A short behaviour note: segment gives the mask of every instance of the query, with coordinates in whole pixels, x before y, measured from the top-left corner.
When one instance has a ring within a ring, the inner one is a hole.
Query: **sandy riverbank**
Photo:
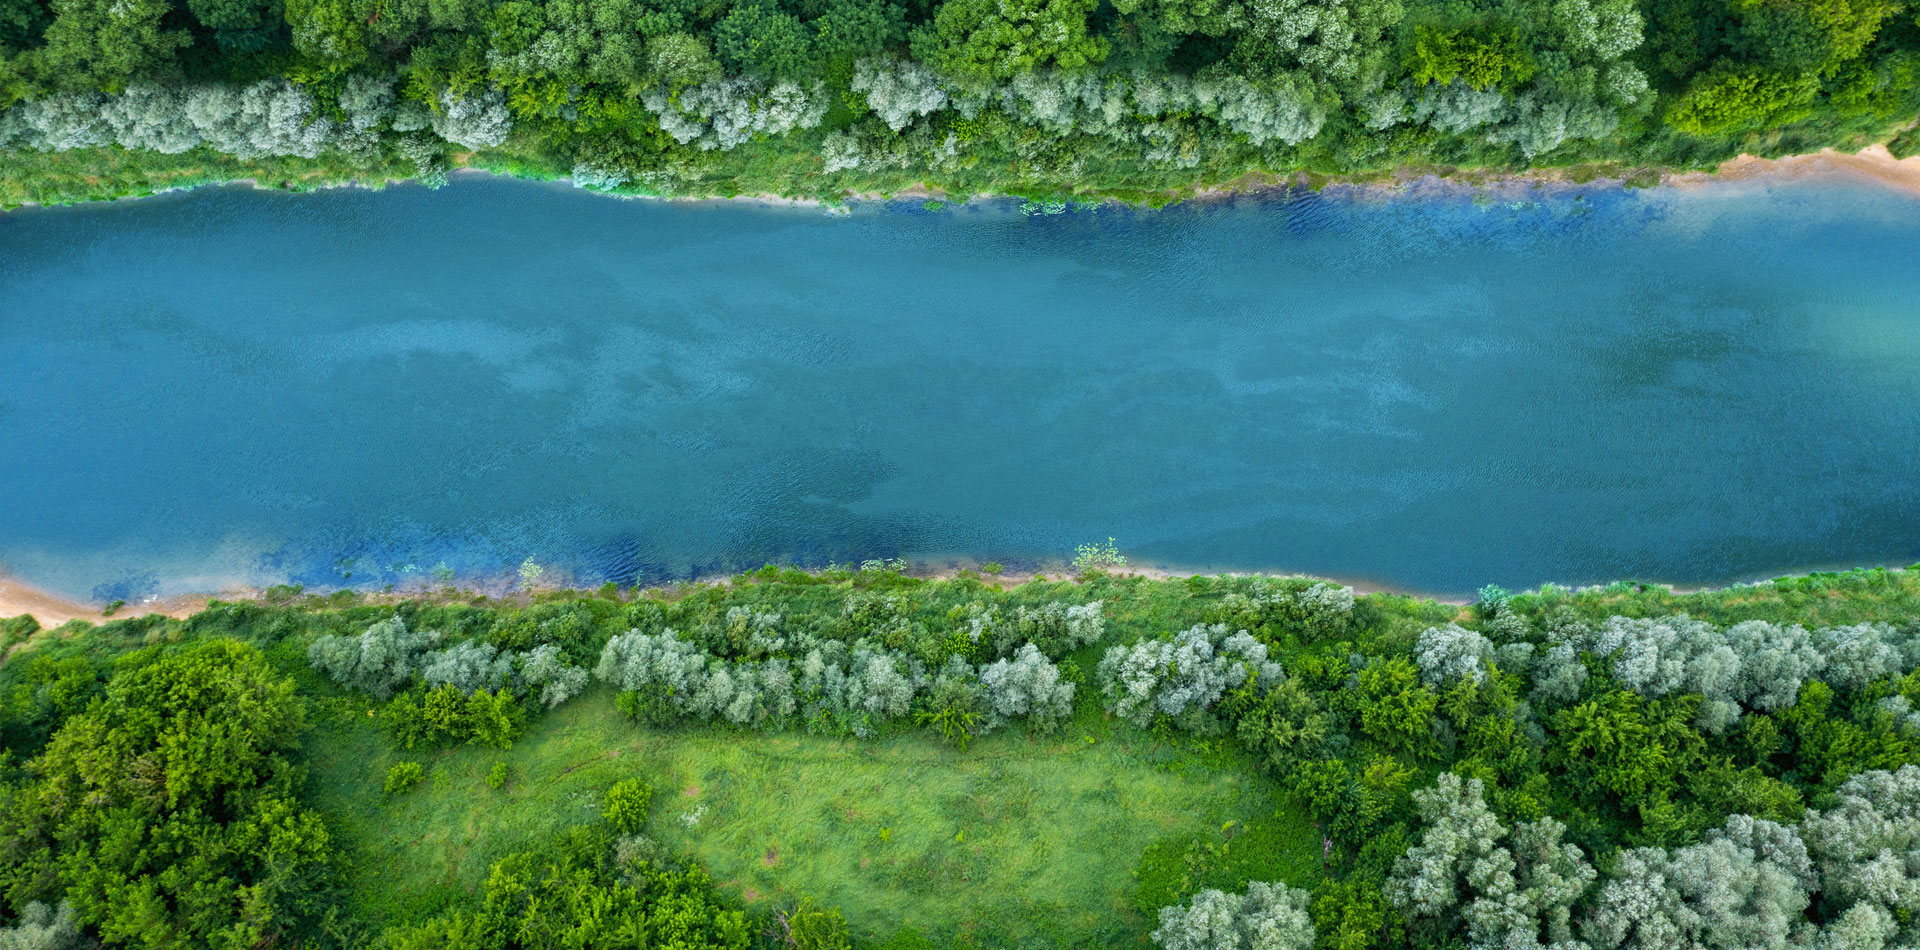
[[[43,627],[54,627],[73,620],[83,620],[97,623],[107,619],[98,606],[68,599],[0,574],[0,619],[30,615]],[[113,619],[159,614],[177,618],[184,618],[205,607],[209,595],[182,595],[122,606],[115,613]]]
[[[1681,187],[1696,187],[1721,182],[1760,180],[1790,180],[1821,177],[1842,177],[1879,184],[1920,198],[1920,155],[1896,160],[1884,145],[1874,145],[1858,153],[1847,153],[1826,149],[1817,153],[1770,159],[1744,155],[1722,165],[1713,173],[1685,173],[1666,176],[1665,183]]]

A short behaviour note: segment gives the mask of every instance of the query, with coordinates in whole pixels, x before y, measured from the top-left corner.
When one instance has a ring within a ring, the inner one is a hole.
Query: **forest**
[[[244,177],[285,185],[415,178],[435,187],[461,166],[571,181],[586,189],[660,195],[774,194],[834,198],[922,187],[957,197],[986,193],[1164,202],[1206,187],[1301,173],[1366,177],[1400,169],[1561,169],[1631,178],[1641,169],[1706,167],[1742,152],[1771,155],[1886,142],[1898,156],[1917,148],[1913,124],[1920,111],[1920,18],[1900,0],[337,0],[0,0],[0,205],[134,194],[176,184]]]
[[[1297,578],[1115,576],[1097,564],[1069,579],[918,578],[881,563],[814,573],[770,567],[727,581],[642,590],[534,591],[493,599],[448,589],[403,596],[274,588],[253,602],[213,602],[184,621],[156,615],[42,629],[27,617],[0,626],[0,948],[139,947],[914,948],[1142,946],[1170,950],[1905,948],[1920,946],[1920,569],[1817,574],[1688,594],[1641,584],[1483,592],[1463,606]]]

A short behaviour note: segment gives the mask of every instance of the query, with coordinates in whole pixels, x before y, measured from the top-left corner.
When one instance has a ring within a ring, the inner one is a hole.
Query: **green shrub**
[[[608,789],[603,806],[603,816],[616,831],[622,834],[632,834],[643,830],[646,824],[654,791],[650,784],[640,779],[630,779],[615,784]]]
[[[651,683],[641,689],[623,691],[615,697],[616,708],[628,718],[647,726],[657,728],[673,725],[683,718],[683,713],[675,702],[670,688],[660,683]]]
[[[1113,568],[1124,567],[1127,563],[1125,556],[1119,552],[1113,538],[1109,537],[1104,544],[1098,542],[1079,545],[1072,563],[1073,570],[1080,574],[1089,574]]]
[[[424,775],[423,767],[416,761],[402,761],[392,766],[386,774],[383,784],[383,791],[390,796],[402,793],[416,785]]]
[[[508,776],[508,768],[506,762],[498,762],[493,765],[488,774],[487,783],[489,788],[498,790],[504,787]]]
[[[466,744],[485,745],[507,750],[526,727],[527,715],[510,688],[496,691],[475,690],[468,695],[449,683],[431,690],[415,689],[397,697],[385,708],[384,721],[391,736],[405,749]]]
[[[787,945],[798,950],[850,950],[852,944],[847,921],[838,908],[822,909],[809,899],[790,912],[777,913],[775,917],[775,932]]]
[[[680,950],[745,950],[754,945],[753,930],[742,911],[726,907],[708,877],[697,868],[673,871],[647,866],[627,876],[617,873],[612,844],[595,829],[576,828],[543,846],[512,853],[494,863],[485,878],[480,904],[423,922],[398,925],[382,934],[377,944],[396,950],[441,950],[454,947],[650,947]]]

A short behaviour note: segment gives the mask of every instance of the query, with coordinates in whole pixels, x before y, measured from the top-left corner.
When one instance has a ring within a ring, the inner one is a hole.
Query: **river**
[[[1707,585],[1820,566],[1911,562],[1920,552],[1920,203],[1905,194],[1833,180],[1636,191],[1599,187],[1487,198],[1454,191],[1399,198],[1347,192],[1028,216],[1004,201],[930,211],[906,202],[831,215],[815,208],[612,200],[554,185],[494,180],[295,195],[236,188],[0,215],[0,568],[54,591],[99,600],[288,581],[324,588],[502,576],[529,557],[574,583],[655,581],[756,567],[899,556],[922,563],[1048,563],[1109,535],[1137,564],[1300,572],[1431,593],[1634,578]]]

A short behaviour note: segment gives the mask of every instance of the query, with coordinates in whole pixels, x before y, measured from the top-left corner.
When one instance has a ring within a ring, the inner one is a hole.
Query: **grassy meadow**
[[[308,743],[311,792],[346,857],[354,900],[376,922],[406,919],[465,899],[485,880],[489,861],[597,816],[601,791],[624,778],[644,778],[656,787],[651,834],[670,850],[701,863],[726,892],[748,906],[808,898],[841,908],[867,938],[886,938],[905,928],[960,945],[1011,946],[1122,942],[1143,936],[1152,923],[1133,909],[1136,867],[1149,848],[1219,847],[1252,825],[1278,847],[1240,873],[1310,887],[1318,878],[1321,841],[1304,814],[1287,804],[1271,781],[1233,756],[1157,737],[1086,710],[1052,737],[1001,731],[959,750],[917,731],[864,740],[701,727],[648,729],[625,720],[602,689],[542,716],[511,749],[395,750],[354,699],[330,701]],[[421,786],[389,798],[380,787],[386,769],[404,759],[427,767]],[[507,779],[500,789],[489,788],[489,772],[505,763]]]

